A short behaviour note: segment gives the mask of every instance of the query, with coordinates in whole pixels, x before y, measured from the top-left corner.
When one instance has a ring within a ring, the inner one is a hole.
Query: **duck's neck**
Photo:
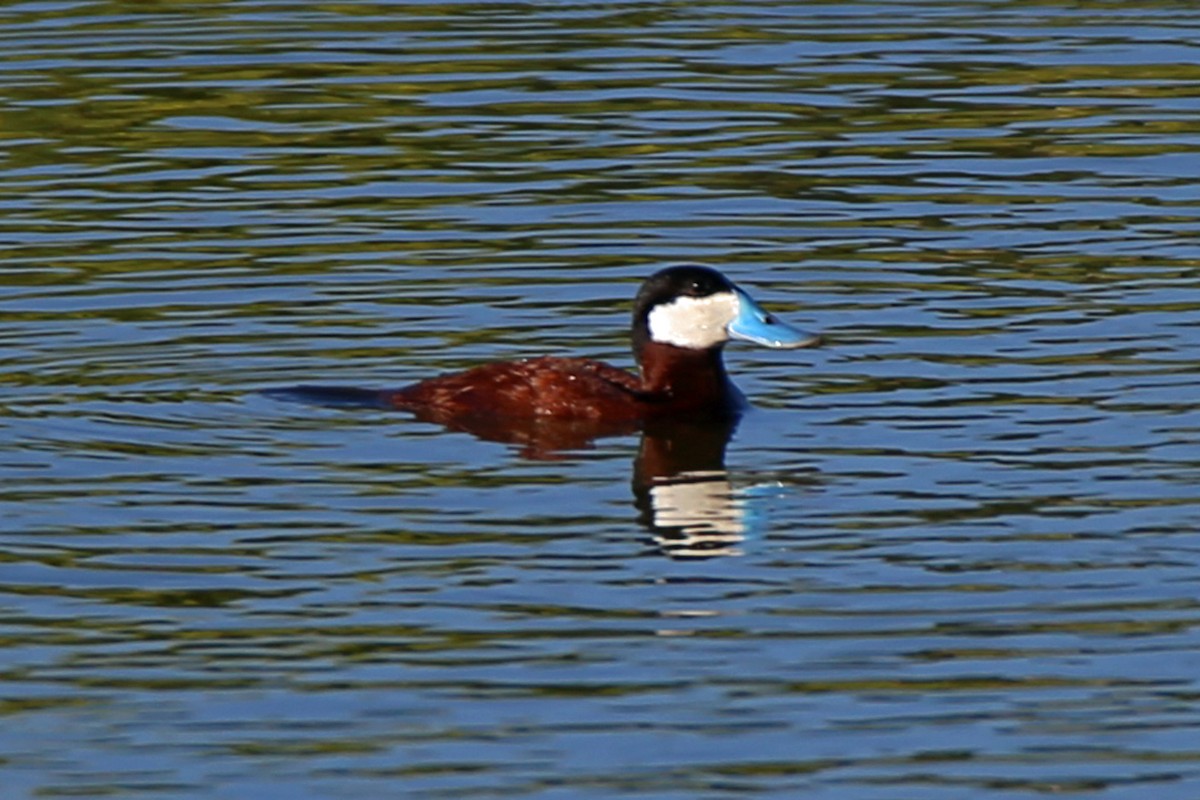
[[[721,347],[700,350],[688,349],[650,341],[642,346],[639,353],[639,361],[643,390],[654,396],[662,398],[675,408],[700,408],[727,413],[736,413],[740,406],[740,394],[730,381],[724,368]]]

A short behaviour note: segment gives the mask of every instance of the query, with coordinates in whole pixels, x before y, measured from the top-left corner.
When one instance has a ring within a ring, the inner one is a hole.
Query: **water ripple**
[[[1196,12],[1181,4],[865,3],[350,3],[335,6],[241,0],[205,5],[25,1],[0,10],[0,383],[0,598],[6,790],[15,796],[230,797],[610,797],[997,798],[1067,792],[1190,799],[1200,790],[1195,673],[1200,390],[1196,313],[1200,308]],[[731,369],[754,403],[720,463],[649,491],[637,481],[639,437],[617,436],[554,455],[482,441],[380,410],[281,404],[256,390],[307,381],[385,387],[492,358],[577,352],[628,364],[628,301],[644,274],[670,261],[712,262],[790,320],[827,334],[828,347],[804,354],[729,349]]]

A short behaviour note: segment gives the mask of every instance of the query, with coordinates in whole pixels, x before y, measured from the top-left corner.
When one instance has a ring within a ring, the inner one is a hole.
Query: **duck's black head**
[[[732,338],[747,340],[772,348],[794,348],[816,345],[820,338],[787,325],[763,309],[747,294],[715,269],[697,265],[686,265],[666,268],[649,277],[636,295],[633,317],[633,342],[635,354],[640,361],[643,349],[649,341],[689,350],[719,349]]]

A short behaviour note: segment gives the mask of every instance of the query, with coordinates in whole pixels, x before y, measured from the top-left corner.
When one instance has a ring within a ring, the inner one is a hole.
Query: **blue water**
[[[228,2],[219,4],[19,3],[0,9],[0,767],[6,798],[829,798],[833,800],[1005,800],[1051,796],[1189,800],[1200,796],[1200,491],[1200,245],[1200,14],[1188,4],[1010,2],[597,4]],[[628,366],[629,301],[646,274],[680,260],[717,266],[784,319],[827,336],[822,350],[778,352],[730,346],[726,362],[755,408],[733,431],[622,433],[552,450],[452,432],[388,410],[286,403],[259,390],[302,383],[384,387],[501,357],[577,353]],[[649,469],[649,454],[666,445],[696,449],[666,473]]]

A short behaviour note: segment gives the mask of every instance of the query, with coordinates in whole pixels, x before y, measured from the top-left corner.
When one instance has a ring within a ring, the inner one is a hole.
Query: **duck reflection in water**
[[[643,431],[633,471],[632,486],[640,521],[648,529],[662,552],[676,558],[698,558],[741,554],[741,543],[758,533],[753,522],[760,517],[752,506],[752,492],[735,490],[725,469],[725,451],[738,423],[735,419],[695,423],[666,420],[652,420]]]
[[[675,555],[715,555],[731,551],[745,532],[744,500],[735,496],[724,470],[725,448],[747,403],[725,372],[721,353],[728,340],[739,339],[778,349],[818,345],[820,339],[781,322],[720,273],[699,265],[663,269],[646,280],[635,299],[632,326],[633,349],[639,368],[637,375],[590,359],[547,357],[487,364],[461,372],[438,376],[395,390],[373,390],[342,387],[302,386],[267,391],[273,396],[322,404],[364,405],[405,410],[422,420],[484,439],[516,445],[525,458],[545,459],[588,447],[597,438],[643,432],[634,474],[634,491],[643,519],[666,551]]]

